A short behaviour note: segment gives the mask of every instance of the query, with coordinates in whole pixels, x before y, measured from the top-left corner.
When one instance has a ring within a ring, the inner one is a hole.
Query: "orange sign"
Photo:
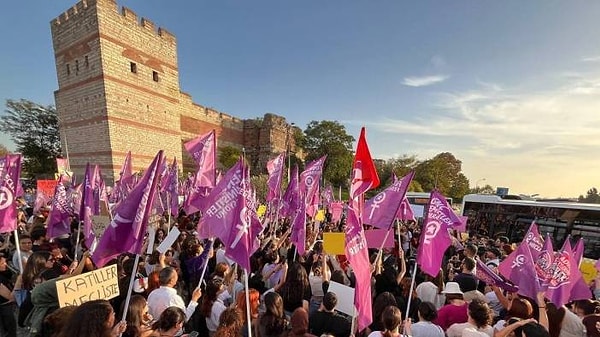
[[[57,184],[57,180],[37,180],[37,190],[43,192],[45,196],[50,198],[54,196],[55,189]]]

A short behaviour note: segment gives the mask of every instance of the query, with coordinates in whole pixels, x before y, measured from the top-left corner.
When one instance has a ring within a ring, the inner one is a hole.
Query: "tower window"
[[[84,63],[86,68],[89,68],[89,59],[87,55],[86,55],[84,59]]]
[[[133,62],[130,62],[130,71],[133,73],[137,73],[137,64]]]
[[[153,80],[153,81],[157,82],[159,81],[159,77],[158,72],[154,71],[152,72]]]
[[[70,69],[70,64],[66,64],[66,70],[67,76],[69,76],[71,72]]]
[[[76,74],[78,73],[79,69],[79,63],[77,59],[75,62],[75,68]]]

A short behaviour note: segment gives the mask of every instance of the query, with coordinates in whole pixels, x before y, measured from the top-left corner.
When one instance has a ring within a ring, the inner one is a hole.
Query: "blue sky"
[[[388,158],[408,154],[423,160],[442,152],[450,152],[463,162],[463,171],[473,184],[509,187],[511,193],[538,194],[549,197],[582,195],[592,186],[600,187],[598,176],[600,165],[600,46],[598,42],[600,2],[568,1],[337,1],[232,1],[189,1],[123,0],[118,2],[177,35],[181,87],[198,103],[243,118],[259,117],[268,112],[279,114],[303,128],[312,120],[338,120],[357,138],[361,126],[366,126],[368,142],[375,157]],[[54,0],[33,2],[7,1],[0,13],[0,27],[5,32],[0,60],[0,100],[26,98],[45,104],[53,104],[53,92],[57,87],[49,21],[72,5],[75,1]],[[3,134],[0,143],[13,147]]]

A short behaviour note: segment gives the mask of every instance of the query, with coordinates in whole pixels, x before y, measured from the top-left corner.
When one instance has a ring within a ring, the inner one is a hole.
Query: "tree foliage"
[[[241,150],[235,147],[231,146],[221,146],[218,151],[218,158],[219,162],[225,170],[225,171],[232,167],[238,161],[241,154]]]
[[[8,149],[7,147],[2,144],[0,144],[0,156],[4,156],[11,153]]]
[[[377,193],[391,184],[394,173],[398,179],[408,174],[411,170],[415,170],[419,163],[415,155],[405,155],[402,156],[385,160],[376,160],[376,166],[381,183],[379,188],[374,191]],[[414,179],[409,186],[409,191],[418,192],[423,192],[421,185],[416,179]]]
[[[334,186],[347,186],[351,171],[353,158],[352,146],[355,139],[346,132],[345,126],[336,121],[324,121],[311,121],[308,125],[304,132],[304,137],[300,139],[297,138],[298,145],[302,147],[306,154],[306,163],[310,162],[323,156],[327,155],[323,174],[324,180],[330,183]]]
[[[463,163],[448,152],[437,154],[434,158],[420,162],[416,169],[415,178],[421,185],[424,191],[430,191],[436,188],[444,195],[460,201],[464,195],[468,193],[469,189],[469,182],[465,175],[461,172]]]
[[[600,203],[600,195],[597,189],[598,188],[593,187],[592,188],[588,190],[586,196],[580,195],[578,199],[579,202],[588,203]]]
[[[56,163],[55,158],[61,154],[61,148],[57,114],[54,106],[43,106],[28,100],[22,99],[17,101],[9,99],[6,103],[5,113],[0,118],[0,130],[9,134],[16,145],[16,152],[23,154],[23,175],[32,178],[39,178],[52,177],[56,169]]]

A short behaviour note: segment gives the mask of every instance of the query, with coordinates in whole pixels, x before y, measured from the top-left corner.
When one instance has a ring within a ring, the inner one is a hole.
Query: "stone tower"
[[[165,29],[156,27],[153,22],[124,7],[119,8],[114,0],[83,0],[50,22],[58,81],[58,89],[55,94],[63,151],[68,151],[72,170],[78,175],[83,173],[87,162],[101,165],[107,180],[112,181],[118,173],[128,150],[132,152],[134,170],[144,170],[159,150],[163,149],[171,162],[173,156],[190,169],[194,165],[182,146],[184,142],[213,129],[217,130],[218,144],[252,148],[250,162],[263,167],[258,170],[263,172],[268,155],[286,151],[282,133],[290,127],[283,117],[267,114],[256,131],[254,120],[246,121],[192,102],[191,96],[180,89],[176,37]],[[262,135],[259,142],[256,134]]]

